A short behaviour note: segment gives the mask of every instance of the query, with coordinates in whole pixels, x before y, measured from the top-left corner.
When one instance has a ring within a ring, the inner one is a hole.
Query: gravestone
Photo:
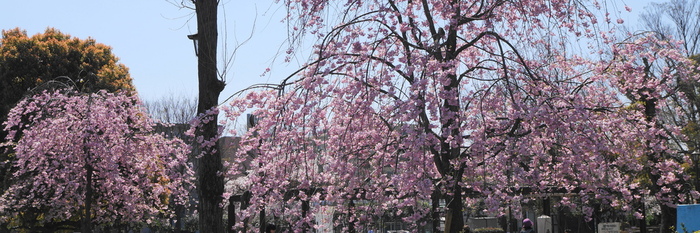
[[[471,229],[488,228],[500,228],[499,221],[498,223],[498,218],[494,217],[477,217],[473,218],[468,219],[468,225],[469,225]]]
[[[552,224],[552,218],[549,216],[544,215],[537,217],[537,221],[536,225],[537,229],[536,233],[553,233]]]

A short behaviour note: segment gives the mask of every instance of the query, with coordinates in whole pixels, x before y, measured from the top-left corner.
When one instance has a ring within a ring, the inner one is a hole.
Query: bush
[[[477,228],[479,229],[475,229],[471,232],[476,233],[505,233],[505,231],[501,228]]]

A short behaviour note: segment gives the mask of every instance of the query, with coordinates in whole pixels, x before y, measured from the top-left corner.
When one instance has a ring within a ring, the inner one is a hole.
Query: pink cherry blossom
[[[136,96],[101,92],[90,94],[79,94],[72,91],[57,91],[43,93],[24,99],[13,108],[3,128],[10,132],[7,137],[14,149],[16,157],[12,165],[16,171],[11,176],[12,184],[0,198],[1,221],[16,219],[19,215],[39,211],[43,216],[37,220],[39,225],[50,222],[73,221],[84,218],[87,205],[92,205],[89,211],[94,225],[108,226],[114,224],[136,224],[148,221],[162,223],[174,213],[171,205],[186,205],[192,174],[187,162],[188,147],[179,139],[169,139],[153,130],[154,123],[143,110]]]
[[[318,36],[313,59],[294,76],[272,90],[254,90],[230,103],[227,117],[233,121],[248,110],[259,119],[256,126],[241,135],[241,146],[229,170],[232,177],[245,177],[253,194],[250,207],[240,213],[241,217],[253,217],[261,207],[291,223],[294,231],[301,231],[313,224],[310,217],[325,210],[319,203],[332,203],[335,213],[343,215],[334,224],[345,229],[372,223],[363,220],[394,213],[406,221],[415,222],[414,230],[431,218],[433,199],[445,199],[448,204],[443,211],[452,215],[451,229],[462,229],[462,208],[479,199],[488,204],[484,212],[501,214],[510,207],[517,213],[530,194],[548,195],[555,190],[565,196],[560,203],[591,218],[594,203],[609,203],[633,213],[635,203],[650,195],[665,203],[675,201],[669,193],[684,193],[682,161],[684,156],[663,140],[678,133],[678,127],[666,124],[650,113],[668,104],[667,97],[674,94],[678,80],[688,79],[693,68],[676,44],[658,40],[652,35],[642,34],[623,39],[616,38],[608,15],[601,21],[592,10],[570,1],[354,1],[289,0],[284,2],[292,11],[287,21],[300,27],[298,37],[306,30],[323,32],[307,36]],[[318,203],[304,217],[299,209],[301,202]],[[589,45],[571,45],[565,41],[592,38]],[[638,177],[650,174],[656,177],[652,185],[642,182]],[[598,1],[584,1],[599,7]]]

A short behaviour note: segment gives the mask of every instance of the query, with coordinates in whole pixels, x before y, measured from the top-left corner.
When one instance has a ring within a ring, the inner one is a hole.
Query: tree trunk
[[[92,227],[91,210],[93,198],[93,177],[94,169],[91,165],[91,157],[90,150],[87,145],[89,140],[88,138],[83,138],[83,150],[85,157],[85,163],[84,167],[86,170],[85,179],[86,177],[85,192],[85,197],[83,209],[83,215],[81,221],[81,233],[92,233]],[[91,99],[88,100],[88,105],[90,105]],[[89,110],[88,112],[88,118],[89,116]],[[94,132],[88,131],[90,133]]]
[[[182,231],[183,222],[183,217],[185,209],[183,205],[176,204],[176,209],[175,226],[174,233],[181,233]],[[124,231],[127,232],[129,231]]]
[[[227,227],[226,232],[231,233],[235,232],[233,228],[235,225],[236,218],[235,214],[235,202],[231,201],[229,201],[228,212],[228,216]]]
[[[646,218],[646,205],[644,200],[642,196],[642,199],[640,199],[641,206],[642,208],[641,212],[642,214],[642,218],[638,220],[640,229],[640,233],[648,233],[647,229]]]
[[[671,227],[675,226],[677,217],[675,208],[669,206],[664,203],[660,203],[661,214],[660,233],[673,233]],[[657,119],[656,114],[657,99],[643,95],[641,99],[643,101],[645,109],[644,113],[647,121],[651,122]],[[657,185],[657,181],[662,177],[657,173],[650,172],[651,183],[651,187],[652,193],[656,193],[661,191],[661,187]],[[662,153],[657,155],[653,153],[647,155],[652,164],[660,163],[662,159],[666,157],[666,154]],[[656,124],[660,124],[657,121]],[[647,65],[647,70],[649,69]]]
[[[462,179],[464,169],[463,165],[456,165],[452,164],[452,160],[459,159],[461,152],[459,146],[453,146],[447,141],[447,137],[443,137],[441,143],[441,148],[442,166],[450,169],[442,174],[450,174],[451,180],[447,180],[450,189],[446,195],[447,207],[445,230],[446,233],[456,233],[461,231],[464,227],[463,212],[462,187],[459,183]],[[443,91],[446,97],[442,101],[441,122],[446,122],[442,124],[441,135],[448,135],[455,139],[463,137],[460,127],[462,122],[459,118],[460,112],[460,102],[459,93],[460,83],[456,73],[449,67],[444,67],[442,71],[449,71],[446,78],[450,80],[449,84],[445,85]],[[444,46],[445,52],[444,61],[449,61],[456,60],[458,53],[456,52],[457,44],[457,32],[455,28],[449,28],[446,36]],[[453,1],[452,4],[458,4],[460,1]],[[437,35],[443,34],[439,29]],[[438,55],[437,60],[443,60]],[[455,15],[460,15],[459,10]]]
[[[355,212],[355,205],[353,199],[351,199],[349,200],[347,217],[348,221],[348,233],[356,233],[355,225],[356,221],[354,220],[355,216],[353,216]]]
[[[266,216],[265,212],[265,208],[263,207],[260,211],[259,215],[259,219],[260,225],[259,232],[264,233],[267,226],[267,222],[265,220]]]
[[[677,231],[681,229],[678,229],[674,231],[670,228],[676,226],[677,217],[677,213],[675,208],[662,204],[661,207],[661,217],[660,232],[663,233],[668,233],[679,232]]]
[[[218,0],[199,0],[194,1],[196,10],[198,33],[198,71],[199,93],[198,114],[203,114],[217,106],[220,93],[226,84],[217,77],[217,16]],[[223,211],[221,207],[223,190],[223,177],[219,174],[222,170],[221,154],[217,151],[218,141],[217,146],[201,148],[203,155],[199,160],[197,170],[199,202],[198,208],[199,218],[199,232],[224,233]],[[213,114],[197,131],[195,136],[202,137],[205,141],[214,140],[218,137],[218,122],[217,115]]]
[[[438,190],[434,190],[431,196],[432,204],[431,213],[432,211],[432,224],[433,232],[439,232],[440,222],[440,214],[438,210],[439,209],[440,197],[440,193]]]
[[[659,231],[653,233],[671,233],[676,232],[670,228],[676,226],[677,217],[676,208],[670,207],[664,203],[659,203],[660,207],[660,218]],[[651,174],[652,188],[652,193],[661,192],[661,187],[656,184],[659,179],[661,179],[660,175],[656,174]],[[655,163],[659,163],[658,161],[654,161]],[[647,233],[652,233],[651,231]]]
[[[92,181],[93,169],[90,164],[86,164],[86,188],[84,208],[84,215],[81,222],[81,233],[91,233],[92,231],[91,206],[92,202],[93,189],[92,191]],[[89,156],[88,159],[89,161]]]
[[[302,200],[302,218],[306,219],[308,217],[308,213],[310,210],[310,202],[307,200]],[[305,222],[304,222],[301,230],[303,231],[301,232],[309,232],[309,228],[310,229],[312,228]]]
[[[463,229],[464,225],[463,214],[463,204],[461,191],[461,186],[455,181],[452,192],[454,193],[450,196],[448,196],[447,205],[447,209],[445,227],[445,233],[455,233],[459,232]]]

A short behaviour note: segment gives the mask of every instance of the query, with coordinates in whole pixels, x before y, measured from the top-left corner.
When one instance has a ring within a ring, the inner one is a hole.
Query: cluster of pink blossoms
[[[13,170],[10,187],[0,198],[1,221],[36,221],[40,224],[81,219],[85,211],[90,211],[94,225],[109,225],[151,223],[158,222],[174,213],[171,207],[175,205],[185,205],[191,184],[192,171],[187,163],[188,148],[180,139],[168,139],[164,135],[155,133],[153,127],[154,123],[143,110],[137,97],[121,93],[115,94],[102,91],[91,94],[79,94],[72,91],[57,91],[43,93],[24,99],[13,108],[3,128],[10,133],[7,138],[14,149]],[[32,215],[37,219],[23,219]]]

